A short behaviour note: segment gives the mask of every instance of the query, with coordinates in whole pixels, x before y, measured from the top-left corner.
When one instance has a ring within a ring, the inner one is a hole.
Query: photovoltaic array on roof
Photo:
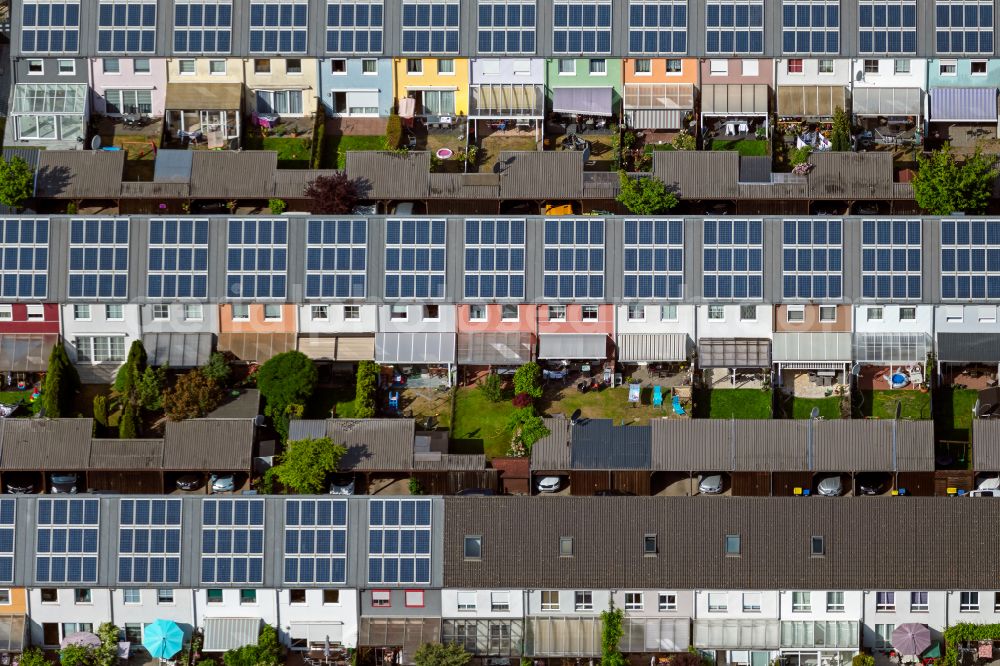
[[[712,54],[758,54],[763,53],[764,0],[709,0],[705,6],[706,18],[706,52]]]
[[[459,50],[459,26],[460,4],[457,0],[402,0],[402,52],[409,54],[432,53],[437,54],[457,54]]]
[[[916,54],[916,0],[859,0],[859,52],[863,54]]]
[[[28,299],[45,299],[47,294],[49,223],[48,219],[32,219],[8,219],[0,220],[0,296]]]
[[[174,53],[217,54],[227,54],[231,52],[232,36],[232,0],[175,0],[174,4],[173,47]]]
[[[782,4],[782,45],[784,53],[809,54],[829,54],[836,55],[840,53],[839,37],[840,19],[840,8],[838,0],[785,0]]]
[[[157,8],[156,0],[100,0],[98,7],[98,49],[99,53],[114,54],[138,53],[147,54],[155,52]]]
[[[74,218],[70,222],[69,269],[69,298],[104,298],[123,299],[127,297],[128,285],[128,263],[129,219],[92,218]]]
[[[352,2],[341,2],[337,0],[328,0],[327,7],[326,50],[331,53],[366,53],[381,54],[383,49],[383,2],[379,0]]]
[[[629,49],[632,53],[651,54],[683,54],[687,52],[687,22],[688,4],[686,0],[629,0]]]
[[[545,219],[544,236],[543,294],[546,299],[572,300],[577,299],[600,299],[604,297],[605,250],[604,245],[604,219]]]
[[[22,3],[21,24],[21,52],[26,53],[75,53],[79,51],[80,0],[65,2],[50,2],[46,0],[28,0]]]
[[[203,299],[207,297],[208,269],[208,219],[195,220],[153,219],[149,223],[149,243],[147,273],[147,297],[160,299],[193,298]]]
[[[38,499],[37,508],[35,578],[38,583],[64,584],[69,583],[96,583],[98,568],[98,537],[100,525],[100,508],[98,499],[46,499]]]
[[[8,584],[13,582],[16,511],[16,500],[12,498],[0,499],[0,582]]]
[[[260,499],[214,499],[205,501],[202,507],[202,531],[201,582],[207,584],[263,584],[264,521],[264,501]]]
[[[465,299],[523,299],[525,295],[525,220],[465,219],[465,254],[464,289]]]
[[[582,53],[611,54],[612,4],[610,0],[589,0],[584,2],[567,0],[553,0],[553,49],[555,53],[577,54]]]
[[[534,0],[480,0],[478,4],[478,49],[480,53],[493,54],[516,54],[521,53],[533,55],[536,53],[536,8]]]
[[[232,299],[281,299],[286,297],[288,229],[286,219],[234,219],[229,221],[227,267],[227,296]]]
[[[180,554],[182,519],[182,501],[178,499],[121,499],[119,505],[118,582],[122,584],[178,584],[180,580]]]
[[[346,584],[347,539],[347,500],[321,499],[317,500],[285,500],[285,520],[284,583],[299,585],[325,585]]]
[[[922,258],[921,225],[919,220],[888,219],[867,219],[862,221],[862,298],[914,300],[921,298],[921,264]]]
[[[324,220],[310,219],[307,224],[306,239],[306,298],[364,298],[366,294],[367,244],[367,220]]]
[[[703,222],[703,294],[706,299],[760,299],[763,295],[763,233],[761,220],[708,219]]]
[[[249,51],[254,54],[280,53],[287,54],[305,54],[307,45],[308,5],[307,0],[286,0],[280,3],[270,2],[266,0],[253,0],[250,5]]]
[[[446,221],[442,219],[388,219],[386,223],[385,256],[385,298],[443,298],[445,294],[446,266]]]
[[[369,505],[368,581],[372,584],[400,585],[405,584],[430,584],[431,547],[431,531],[432,521],[430,500],[370,500]]]
[[[842,264],[843,256],[842,220],[813,219],[809,220],[783,220],[783,296],[787,299],[841,299],[843,290]]]
[[[935,4],[935,39],[937,52],[944,54],[951,53],[956,55],[975,54],[985,54],[992,55],[994,50],[994,37],[993,33],[994,15],[992,0],[938,0]]]
[[[1000,220],[960,220],[946,219],[941,221],[941,295],[943,299],[1000,299]]]
[[[624,285],[623,294],[625,298],[680,299],[683,295],[684,259],[684,243],[683,220],[677,219],[642,220],[626,219],[624,225]]]

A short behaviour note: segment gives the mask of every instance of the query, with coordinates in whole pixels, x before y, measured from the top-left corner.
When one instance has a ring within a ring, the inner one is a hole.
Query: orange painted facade
[[[0,605],[0,614],[9,615],[16,615],[27,614],[27,594],[25,588],[10,588],[9,592],[10,598],[10,604],[6,605]]]
[[[245,319],[233,320],[233,305],[224,303],[220,307],[219,328],[221,333],[297,333],[297,314],[295,305],[285,304],[276,304],[280,309],[281,319],[265,319],[265,304],[249,304],[249,317]]]
[[[687,58],[683,59],[669,59],[673,63],[680,62],[680,72],[667,71],[668,59],[658,58],[644,59],[650,61],[650,73],[636,73],[636,61],[641,59],[625,58],[623,73],[625,83],[686,83],[697,84],[699,69],[698,59]]]

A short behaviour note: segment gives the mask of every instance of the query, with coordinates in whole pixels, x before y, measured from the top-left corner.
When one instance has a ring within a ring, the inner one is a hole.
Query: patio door
[[[221,130],[225,123],[224,112],[220,111],[200,111],[200,123],[202,132],[216,131]]]

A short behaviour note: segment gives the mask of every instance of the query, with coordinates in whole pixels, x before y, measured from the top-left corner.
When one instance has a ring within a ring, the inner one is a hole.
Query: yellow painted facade
[[[400,58],[393,60],[394,95],[398,106],[399,100],[412,95],[418,100],[416,115],[435,115],[468,114],[469,81],[469,59],[418,58],[410,59]],[[435,94],[452,92],[454,100],[452,109],[448,95]],[[430,93],[425,101],[423,97],[424,93]]]

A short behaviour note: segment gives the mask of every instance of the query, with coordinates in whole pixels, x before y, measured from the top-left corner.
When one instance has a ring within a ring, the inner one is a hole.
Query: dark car
[[[5,492],[9,494],[32,494],[36,493],[36,481],[29,477],[21,477],[10,475],[6,475],[6,485]]]
[[[634,494],[630,492],[614,489],[605,489],[594,492],[594,496],[608,497],[627,496],[633,496]]]
[[[496,495],[494,490],[486,488],[467,488],[459,491],[456,495],[459,496],[492,496]]]
[[[54,494],[76,494],[78,491],[78,476],[74,473],[53,473],[49,475],[50,488],[50,492]]]
[[[190,491],[196,490],[201,486],[203,481],[200,475],[192,474],[186,474],[179,477],[176,481],[176,487],[181,490]]]
[[[887,485],[887,479],[885,475],[871,473],[869,474],[858,474],[856,478],[858,493],[860,495],[879,495],[885,492]]]

